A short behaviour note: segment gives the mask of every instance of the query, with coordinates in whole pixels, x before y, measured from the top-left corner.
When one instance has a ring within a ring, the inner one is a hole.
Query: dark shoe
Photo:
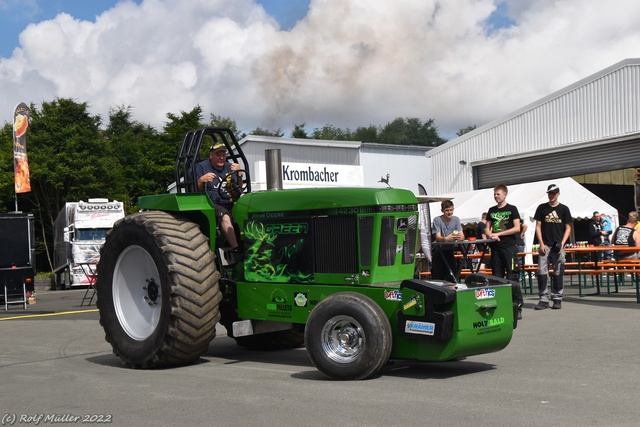
[[[522,310],[519,310],[517,314],[517,319],[520,320],[522,319]]]
[[[230,249],[228,252],[235,255],[242,256],[243,254],[243,253],[240,247],[235,247],[237,248]]]
[[[536,310],[543,310],[549,308],[549,304],[548,302],[544,302],[540,301],[534,308]]]
[[[561,301],[562,300],[554,300],[553,303],[552,309],[560,309],[562,308]]]
[[[244,253],[242,251],[239,247],[236,247],[225,252],[224,255],[226,260],[229,265],[237,264],[239,262],[243,261],[244,257]]]

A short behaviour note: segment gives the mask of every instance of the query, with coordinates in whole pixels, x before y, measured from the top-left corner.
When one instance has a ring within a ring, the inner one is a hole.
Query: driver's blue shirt
[[[204,175],[211,172],[215,174],[216,178],[211,182],[204,182],[204,189],[214,203],[229,209],[232,205],[229,199],[221,198],[219,192],[219,187],[224,181],[226,175],[232,172],[230,163],[226,162],[221,170],[214,168],[209,159],[206,159],[196,164],[196,179],[199,180]],[[235,179],[235,175],[231,178]]]

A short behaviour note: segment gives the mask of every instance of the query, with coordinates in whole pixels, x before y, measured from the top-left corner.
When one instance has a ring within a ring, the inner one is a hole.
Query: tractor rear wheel
[[[209,343],[215,336],[215,327],[220,318],[219,305],[222,298],[219,288],[220,275],[215,266],[215,255],[210,251],[208,239],[203,235],[197,224],[166,212],[148,211],[130,215],[116,223],[109,233],[102,249],[96,285],[101,324],[105,331],[105,337],[125,365],[134,368],[154,368],[186,364],[196,360],[207,351]]]
[[[336,380],[351,380],[366,379],[375,375],[388,361],[392,347],[392,330],[388,319],[378,304],[365,295],[349,292],[344,292],[331,295],[319,302],[309,315],[305,330],[305,343],[308,355],[316,368],[329,377]]]

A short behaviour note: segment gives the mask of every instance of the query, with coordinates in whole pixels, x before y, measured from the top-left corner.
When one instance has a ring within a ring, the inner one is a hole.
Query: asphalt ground
[[[533,311],[537,297],[525,294],[524,319],[520,322],[508,347],[502,351],[444,363],[422,363],[397,361],[386,366],[378,377],[365,381],[339,382],[328,380],[313,367],[304,349],[257,353],[236,346],[221,326],[207,353],[194,365],[160,370],[135,370],[123,368],[106,341],[94,306],[79,305],[86,290],[38,291],[36,302],[24,310],[20,305],[0,310],[0,381],[1,387],[0,423],[4,425],[108,423],[120,426],[254,426],[277,425],[300,426],[413,426],[636,426],[640,421],[640,329],[638,325],[640,310],[633,287],[624,287],[619,294],[577,297],[577,286],[568,286],[562,310]]]

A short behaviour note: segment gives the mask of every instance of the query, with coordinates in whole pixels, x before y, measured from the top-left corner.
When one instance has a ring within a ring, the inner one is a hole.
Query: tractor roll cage
[[[200,156],[202,146],[206,136],[210,136],[214,143],[223,143],[227,149],[227,158],[241,165],[246,175],[245,181],[247,188],[246,192],[251,192],[251,178],[247,160],[233,132],[229,128],[213,127],[206,127],[186,133],[181,144],[176,160],[174,170],[177,193],[184,193],[197,192],[197,181],[195,165],[204,159]]]

